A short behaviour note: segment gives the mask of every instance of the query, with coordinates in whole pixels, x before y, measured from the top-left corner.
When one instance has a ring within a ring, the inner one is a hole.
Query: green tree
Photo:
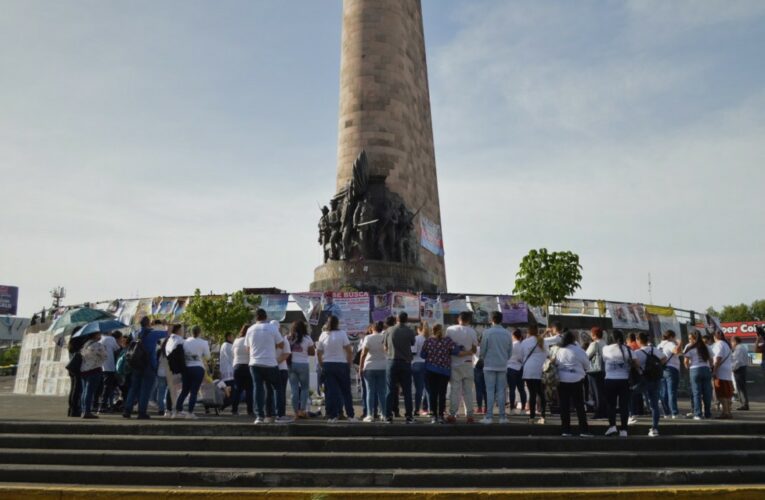
[[[737,305],[725,305],[720,312],[720,318],[721,322],[732,322],[749,321],[753,320],[750,308],[748,305],[742,303]]]
[[[753,320],[765,321],[765,300],[756,300],[751,304],[750,308],[750,312]]]
[[[577,289],[581,288],[580,284],[582,277],[581,273],[582,267],[579,262],[579,256],[572,252],[549,252],[544,248],[537,250],[531,250],[522,260],[517,274],[513,293],[519,295],[521,299],[531,306],[542,306],[546,308],[553,304],[563,301],[566,297],[574,294]]]
[[[253,313],[252,306],[257,306],[260,302],[260,296],[246,296],[241,290],[232,294],[216,295],[202,295],[198,288],[190,300],[182,316],[181,321],[186,324],[199,326],[208,337],[219,343],[223,342],[226,334],[238,332],[242,325],[252,321]]]

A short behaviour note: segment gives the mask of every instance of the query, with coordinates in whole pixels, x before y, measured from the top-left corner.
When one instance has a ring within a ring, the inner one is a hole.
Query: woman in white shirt
[[[516,414],[520,414],[526,407],[526,403],[527,397],[525,388],[523,383],[522,372],[523,353],[521,351],[520,346],[522,339],[522,333],[520,329],[515,329],[512,333],[512,343],[511,356],[507,364],[507,384],[509,395],[510,408],[513,409]],[[520,410],[516,408],[516,391],[519,393],[521,406]]]
[[[660,364],[655,372],[657,372],[655,380],[651,378],[651,370],[646,371],[648,360],[653,356],[662,364],[667,359],[662,350],[655,348],[649,341],[648,332],[639,332],[638,339],[641,348],[634,352],[634,358],[638,361],[640,370],[643,376],[641,386],[644,395],[647,396],[651,410],[652,418],[652,426],[648,433],[649,437],[656,437],[659,435],[658,426],[661,415],[659,405],[659,395],[663,369]]]
[[[241,327],[238,337],[234,341],[232,345],[234,372],[234,387],[232,401],[232,415],[238,415],[238,409],[241,397],[241,393],[244,392],[248,416],[254,416],[253,397],[253,385],[252,376],[249,367],[249,350],[245,341],[246,334],[251,325],[246,324]]]
[[[412,351],[413,354],[411,367],[412,377],[415,389],[414,400],[414,415],[419,414],[423,416],[428,415],[429,402],[425,376],[425,361],[420,355],[424,342],[430,335],[430,328],[427,322],[423,321],[417,328],[417,336]]]
[[[206,371],[206,360],[210,358],[209,342],[200,338],[201,332],[201,328],[195,325],[192,329],[192,337],[185,340],[184,345],[184,352],[186,364],[186,368],[182,377],[182,390],[177,399],[175,407],[177,411],[182,412],[184,402],[187,396],[189,397],[188,410],[184,417],[188,419],[197,419],[194,410],[198,393]]]
[[[543,366],[547,358],[543,339],[539,334],[537,325],[530,325],[528,329],[528,337],[520,343],[520,348],[522,355],[522,373],[523,379],[529,392],[529,402],[530,416],[529,423],[545,424],[546,408],[545,390],[542,381],[542,374]],[[537,397],[539,397],[541,410],[541,418],[536,421],[536,407]]]
[[[620,437],[627,437],[627,431],[629,411],[629,402],[631,395],[629,384],[629,377],[631,366],[636,366],[631,351],[624,343],[624,335],[621,330],[615,329],[612,335],[616,343],[607,346],[602,350],[602,354],[605,371],[604,387],[606,396],[609,427],[606,432],[606,436],[614,435],[618,432]],[[616,414],[617,404],[620,412],[620,426],[618,431],[616,425]]]
[[[679,356],[682,351],[680,344],[676,342],[676,333],[672,330],[667,330],[663,335],[663,341],[658,345],[658,349],[662,351],[667,360],[664,364],[662,384],[661,382],[660,398],[665,416],[670,414],[672,419],[676,419],[678,415],[677,397],[680,369],[680,361]]]
[[[314,343],[308,333],[307,324],[303,321],[294,321],[291,326],[291,330],[288,340],[291,351],[291,360],[289,368],[289,379],[291,390],[291,401],[295,414],[297,418],[307,418],[307,412],[309,400],[309,384],[310,378],[309,361],[309,357],[315,355],[315,350]]]
[[[712,391],[711,368],[710,369],[711,357],[707,346],[696,329],[689,333],[689,344],[685,350],[684,355],[686,368],[690,370],[690,377],[692,396],[694,420],[702,420],[702,402],[704,413],[703,411],[704,418],[711,418],[711,405]]]
[[[291,351],[289,341],[283,341],[282,347],[276,349],[276,354],[278,365],[278,384],[275,388],[274,395],[274,399],[276,403],[277,422],[289,422],[293,420],[286,415],[286,389],[289,378],[289,369],[287,361],[291,355]],[[280,323],[273,319],[271,322],[281,334],[280,327]]]
[[[712,347],[713,357],[713,382],[716,396],[722,407],[721,415],[716,418],[721,419],[732,419],[733,376],[732,367],[732,349],[725,337],[723,331],[717,330],[714,336],[715,341]]]
[[[733,351],[732,356],[732,368],[740,405],[737,410],[742,411],[749,410],[747,389],[746,387],[747,369],[749,362],[749,357],[747,348],[742,342],[740,336],[735,336],[732,340]]]
[[[557,369],[559,378],[558,391],[560,403],[561,427],[561,436],[566,437],[571,437],[570,414],[570,408],[572,401],[576,412],[579,425],[580,437],[590,437],[583,399],[584,389],[583,382],[587,372],[590,368],[590,362],[587,353],[575,343],[575,335],[570,331],[565,331],[562,336],[560,347],[554,354],[554,363]]]
[[[326,395],[326,412],[329,423],[337,423],[341,405],[345,407],[346,414],[350,422],[356,422],[352,399],[350,381],[350,367],[352,359],[352,348],[346,332],[339,329],[339,319],[333,315],[328,319],[327,330],[322,333],[317,344],[317,357],[325,377]]]
[[[380,321],[375,324],[373,331],[364,338],[361,345],[361,351],[360,370],[367,386],[367,398],[366,405],[368,413],[363,422],[373,422],[376,414],[385,417],[386,391],[386,374],[387,360],[383,345],[384,322]]]

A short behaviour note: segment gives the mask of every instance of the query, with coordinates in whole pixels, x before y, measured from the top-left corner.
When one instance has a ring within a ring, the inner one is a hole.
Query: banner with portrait
[[[680,339],[681,332],[680,328],[680,324],[676,316],[674,308],[670,307],[665,307],[646,305],[645,310],[649,320],[649,322],[655,338],[660,339],[667,330],[671,330],[676,333],[676,338]]]
[[[406,312],[410,321],[418,321],[420,317],[420,301],[419,294],[404,292],[392,292],[391,305],[391,312],[393,316],[397,316],[402,312]]]
[[[524,324],[528,323],[528,317],[529,311],[526,303],[509,295],[503,295],[498,297],[500,309],[502,313],[502,322],[505,324]]]
[[[351,340],[355,339],[361,334],[366,333],[369,324],[370,312],[370,302],[369,293],[365,292],[325,292],[322,297],[322,314],[328,317],[331,313],[339,318],[340,329],[345,330]]]
[[[421,245],[434,254],[438,256],[444,256],[444,248],[442,235],[440,226],[426,218],[424,215],[420,215],[420,223]]]
[[[468,305],[473,313],[473,322],[480,324],[488,324],[490,321],[490,314],[495,311],[499,311],[499,305],[497,296],[467,296]]]
[[[536,306],[534,307],[529,307],[529,310],[534,318],[537,324],[541,326],[548,326],[548,316],[546,308],[542,306]]]
[[[303,313],[306,320],[309,325],[318,325],[320,318],[322,298],[322,292],[304,292],[300,293],[292,294],[293,299]]]
[[[383,294],[374,294],[370,296],[371,306],[371,314],[372,322],[385,321],[388,317],[392,315],[392,293],[387,293]]]
[[[133,300],[126,300],[122,302],[122,306],[118,317],[119,321],[127,325],[132,325],[134,317],[138,308],[139,302],[138,298]]]
[[[607,302],[607,308],[611,316],[613,327],[615,328],[631,330],[649,330],[649,322],[644,308],[642,304],[628,303],[621,303]]]
[[[454,315],[471,310],[468,305],[465,295],[453,294],[440,294],[439,298],[441,301],[443,313],[446,315]]]
[[[436,295],[420,294],[420,314],[421,320],[426,322],[431,327],[437,324],[444,324],[444,316],[442,304],[440,298]]]

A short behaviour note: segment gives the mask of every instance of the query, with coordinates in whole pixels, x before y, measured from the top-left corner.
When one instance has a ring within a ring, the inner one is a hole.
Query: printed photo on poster
[[[490,323],[490,313],[499,310],[498,301],[497,296],[467,296],[468,303],[473,313],[473,323],[486,324]]]
[[[421,245],[428,250],[438,256],[444,256],[444,248],[440,225],[433,222],[428,219],[423,215],[420,215],[420,222]]]
[[[649,328],[648,319],[643,305],[631,303],[632,304],[608,302],[607,308],[611,316],[613,327],[623,329],[643,330],[647,331]]]
[[[502,313],[503,323],[508,324],[524,324],[528,323],[528,317],[529,311],[526,303],[520,300],[516,300],[511,296],[499,296],[500,310]]]
[[[18,307],[18,295],[19,289],[15,286],[0,285],[0,315],[5,315],[16,316]]]
[[[443,313],[446,315],[456,315],[462,312],[470,311],[465,295],[453,294],[440,294],[439,297],[441,301]]]
[[[392,304],[392,293],[387,293],[385,294],[379,294],[371,295],[370,299],[371,301],[371,316],[373,322],[384,321],[392,314],[391,304]]]
[[[392,292],[391,307],[391,312],[393,316],[398,316],[399,313],[406,312],[408,316],[409,321],[418,321],[420,316],[420,300],[418,294],[403,292]]]
[[[368,292],[332,292],[332,303],[335,310],[340,312],[339,316],[341,329],[345,330],[351,340],[357,339],[360,334],[364,334],[369,326],[370,310],[370,301]]]
[[[420,299],[421,309],[420,313],[421,321],[425,321],[431,327],[437,324],[444,324],[444,316],[441,301],[437,295],[433,295],[421,294]]]

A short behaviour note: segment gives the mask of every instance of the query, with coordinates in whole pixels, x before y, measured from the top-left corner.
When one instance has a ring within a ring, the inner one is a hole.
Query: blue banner
[[[9,315],[13,316],[17,315],[18,299],[18,287],[0,285],[0,315]]]

